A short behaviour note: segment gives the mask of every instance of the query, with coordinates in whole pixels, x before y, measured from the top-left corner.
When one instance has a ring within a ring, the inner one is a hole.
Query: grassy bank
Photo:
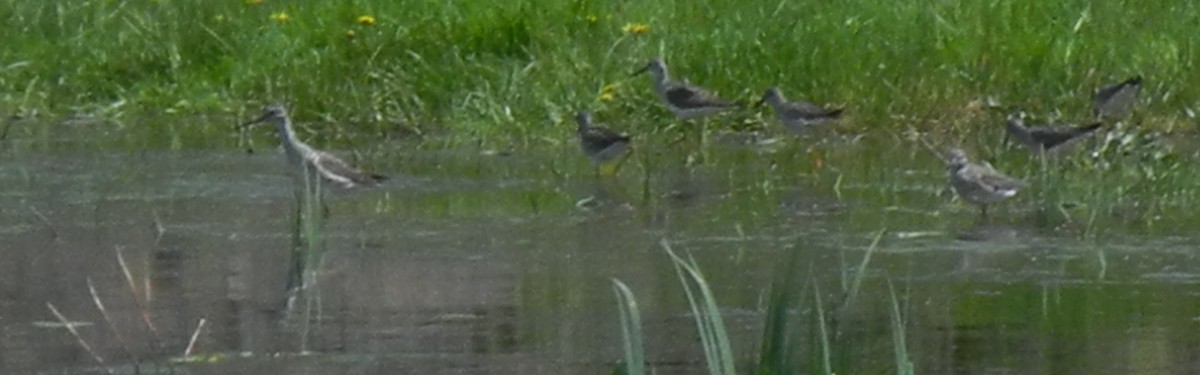
[[[903,2],[863,0],[849,2],[735,1],[515,1],[499,6],[487,2],[222,0],[217,2],[72,0],[55,2],[3,0],[0,22],[5,47],[0,50],[0,109],[13,113],[87,114],[109,117],[156,115],[162,113],[239,115],[271,100],[292,103],[301,121],[338,120],[364,135],[397,130],[452,134],[457,138],[536,142],[550,129],[561,129],[574,109],[597,108],[599,117],[635,129],[660,128],[671,120],[653,100],[646,77],[627,77],[650,57],[663,56],[675,73],[738,100],[753,100],[768,86],[778,84],[790,95],[846,105],[854,115],[850,127],[860,129],[940,123],[959,124],[976,117],[970,102],[987,95],[1043,113],[1058,109],[1068,117],[1085,115],[1088,95],[1100,84],[1143,73],[1148,82],[1140,116],[1150,126],[1167,130],[1188,122],[1183,112],[1200,97],[1196,64],[1200,41],[1190,37],[1200,14],[1200,5],[1179,1],[1107,2]]]

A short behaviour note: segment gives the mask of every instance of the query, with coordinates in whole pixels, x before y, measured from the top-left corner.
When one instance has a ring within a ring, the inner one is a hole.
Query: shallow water
[[[537,152],[427,151],[405,145],[376,145],[363,159],[394,178],[380,188],[328,193],[329,213],[318,230],[324,247],[316,263],[305,265],[309,288],[290,294],[289,279],[297,235],[293,186],[275,150],[126,151],[131,144],[91,144],[75,138],[58,141],[5,140],[0,154],[0,373],[130,373],[136,361],[144,372],[175,370],[203,374],[355,373],[496,374],[608,373],[621,355],[617,310],[610,279],[625,281],[637,296],[646,329],[648,361],[660,374],[695,373],[705,365],[691,314],[661,240],[697,258],[721,306],[743,369],[748,368],[758,349],[770,288],[793,253],[806,296],[791,313],[803,320],[802,363],[815,370],[812,285],[817,285],[831,320],[833,360],[842,373],[891,373],[893,364],[889,280],[901,302],[909,353],[920,374],[1178,374],[1200,372],[1200,278],[1191,218],[1160,217],[1153,225],[1113,215],[1080,215],[1047,224],[1027,193],[994,209],[990,220],[980,220],[975,209],[951,198],[940,162],[922,150],[881,139],[819,142],[791,137],[746,144],[717,138],[702,153],[644,147],[627,162],[618,179],[596,178],[572,144]],[[886,229],[869,263],[858,299],[835,310],[873,238]],[[56,320],[47,302],[79,326],[81,336],[107,364],[101,367]],[[122,253],[155,330],[147,330],[116,257]],[[194,346],[195,362],[175,364],[202,318],[207,321]],[[87,284],[93,283],[121,337],[118,341],[96,307]]]

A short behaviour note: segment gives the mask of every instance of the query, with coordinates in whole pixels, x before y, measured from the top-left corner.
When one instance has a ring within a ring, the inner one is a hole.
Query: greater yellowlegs
[[[581,111],[574,116],[578,124],[577,133],[581,149],[598,168],[603,172],[604,166],[609,162],[627,155],[631,142],[630,136],[593,124],[591,112]]]
[[[677,118],[684,120],[702,117],[731,110],[739,106],[738,105],[720,98],[706,90],[698,86],[686,82],[671,80],[666,66],[661,59],[654,59],[632,75],[637,75],[648,72],[652,78],[655,90],[661,101]]]
[[[766,103],[772,106],[780,122],[787,128],[796,132],[802,132],[813,126],[837,119],[841,117],[843,109],[826,109],[806,101],[800,100],[789,102],[777,87],[772,87],[766,91],[764,95],[757,105]]]
[[[1118,83],[1113,84],[1100,88],[1095,94],[1093,98],[1093,114],[1100,119],[1122,119],[1129,115],[1137,99],[1138,94],[1142,85],[1142,77],[1139,75]]]
[[[984,163],[978,164],[970,162],[965,152],[960,149],[950,149],[947,154],[947,158],[949,181],[956,194],[969,202],[980,206],[982,215],[986,217],[988,205],[1000,202],[1012,197],[1025,185],[1023,181],[1009,177],[995,170],[990,164]]]
[[[285,107],[279,104],[273,104],[265,107],[264,112],[259,118],[246,122],[241,126],[248,126],[259,123],[269,123],[275,125],[288,158],[289,164],[298,169],[305,168],[326,180],[345,188],[349,188],[360,185],[376,185],[387,178],[381,175],[365,173],[329,153],[315,149],[298,139],[293,129],[292,124]]]
[[[1008,134],[1030,149],[1041,153],[1062,149],[1080,139],[1096,131],[1103,125],[1099,121],[1088,125],[1078,126],[1061,125],[1053,126],[1026,126],[1024,122],[1025,113],[1019,111],[1010,114],[1006,121],[1006,129]]]

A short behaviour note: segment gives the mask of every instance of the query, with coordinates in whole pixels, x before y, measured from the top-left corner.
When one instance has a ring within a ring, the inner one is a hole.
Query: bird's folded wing
[[[674,106],[683,109],[690,109],[710,107],[729,107],[735,104],[718,97],[698,87],[684,84],[679,84],[666,89],[666,98],[669,103]]]
[[[345,183],[370,183],[374,181],[371,177],[360,170],[351,166],[340,159],[328,153],[321,152],[316,155],[314,163],[320,173],[330,180]]]
[[[788,103],[784,109],[788,116],[800,118],[830,117],[839,115],[841,111],[837,110],[828,110],[806,101],[799,101]]]

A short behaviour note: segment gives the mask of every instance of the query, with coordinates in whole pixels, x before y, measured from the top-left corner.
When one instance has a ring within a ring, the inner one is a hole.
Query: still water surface
[[[201,319],[208,321],[194,347],[198,362],[173,364],[175,373],[214,374],[607,374],[622,354],[612,279],[624,280],[637,296],[645,325],[649,363],[661,374],[702,373],[703,357],[690,310],[660,240],[696,257],[721,304],[736,352],[747,370],[758,350],[769,291],[789,254],[798,253],[805,296],[791,313],[803,322],[802,363],[815,370],[814,284],[834,319],[833,360],[842,374],[894,373],[888,280],[894,284],[903,312],[909,353],[920,374],[1200,374],[1200,275],[1194,226],[1167,217],[1154,226],[1095,215],[1045,225],[1027,195],[999,207],[986,222],[947,190],[941,162],[923,151],[869,138],[856,142],[782,138],[767,144],[713,144],[686,166],[684,151],[636,153],[616,179],[596,178],[572,143],[537,152],[432,151],[381,145],[363,163],[394,178],[382,187],[328,194],[329,213],[320,228],[325,248],[318,263],[309,267],[312,283],[289,307],[288,281],[297,237],[293,186],[277,150],[127,151],[75,141],[4,141],[0,166],[0,373],[98,373],[102,368],[56,320],[47,303],[79,325],[80,334],[115,373],[130,373],[136,356],[145,372],[166,371],[182,353]],[[854,305],[832,312],[875,236],[886,228]],[[117,260],[118,249],[125,258],[156,331],[147,329]],[[88,293],[90,278],[123,339],[116,339]]]

